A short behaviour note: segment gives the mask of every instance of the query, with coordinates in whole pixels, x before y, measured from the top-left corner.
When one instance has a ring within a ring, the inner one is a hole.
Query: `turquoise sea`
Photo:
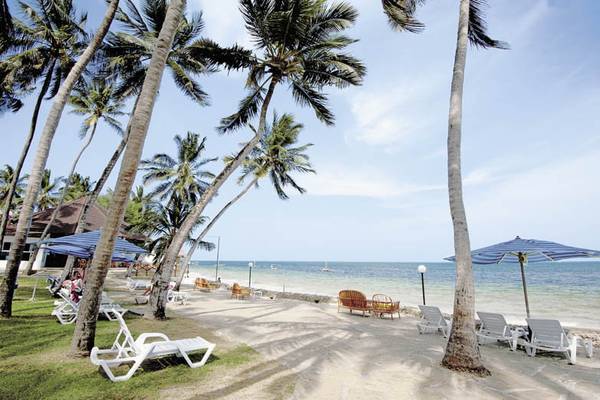
[[[451,312],[454,292],[455,268],[453,263],[401,262],[327,262],[328,272],[322,271],[326,262],[302,262],[256,261],[256,265],[252,270],[252,287],[282,291],[321,294],[335,296],[341,289],[354,289],[362,291],[369,297],[377,293],[386,294],[406,305],[422,304],[421,279],[416,267],[422,263],[428,267],[425,276],[426,304],[439,306],[444,312]],[[560,319],[565,325],[600,329],[600,262],[568,262],[531,263],[526,267],[526,273],[532,317]],[[515,264],[474,265],[476,297],[476,310],[504,313],[511,323],[524,323],[525,311],[519,266]],[[238,282],[243,285],[248,285],[249,261],[222,261],[220,263],[218,274],[225,283]],[[215,280],[215,261],[193,261],[190,270],[190,276],[202,276]]]

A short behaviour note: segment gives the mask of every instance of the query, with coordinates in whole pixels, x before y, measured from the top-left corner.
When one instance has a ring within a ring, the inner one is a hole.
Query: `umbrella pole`
[[[526,311],[527,318],[530,318],[530,311],[529,307],[528,298],[527,288],[525,276],[524,267],[523,261],[520,258],[519,263],[520,261],[520,266],[522,281],[523,288],[525,301]]]

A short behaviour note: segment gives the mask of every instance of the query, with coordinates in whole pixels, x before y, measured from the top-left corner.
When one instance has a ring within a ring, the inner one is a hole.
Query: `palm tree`
[[[300,193],[304,193],[305,189],[298,185],[290,174],[294,172],[307,173],[315,173],[309,162],[309,157],[304,152],[313,144],[308,144],[293,148],[304,125],[295,122],[292,115],[284,114],[279,118],[275,113],[271,127],[266,124],[265,131],[258,144],[244,161],[241,177],[237,180],[239,184],[252,177],[249,183],[217,213],[193,242],[184,259],[183,266],[188,266],[197,246],[224,213],[253,187],[258,187],[258,180],[268,176],[280,199],[287,200],[288,196],[284,190],[285,186],[290,185]],[[176,285],[176,290],[180,288],[185,272],[183,267]],[[231,162],[231,158],[227,158],[225,162]]]
[[[33,164],[15,232],[15,236],[8,255],[5,276],[0,282],[0,315],[10,318],[12,311],[12,303],[18,270],[26,240],[35,202],[39,191],[42,176],[50,151],[51,144],[63,111],[72,90],[101,44],[111,24],[117,9],[119,0],[111,0],[108,5],[104,16],[95,35],[73,66],[60,86],[48,114],[40,139]],[[48,3],[56,4],[65,2],[70,4],[71,0],[54,0]],[[57,12],[64,12],[60,8]]]
[[[32,143],[42,102],[47,94],[49,99],[55,96],[62,81],[66,76],[83,50],[87,36],[83,30],[87,18],[85,14],[79,14],[70,0],[49,1],[45,0],[34,0],[31,4],[20,2],[20,7],[25,20],[21,21],[15,18],[9,18],[8,7],[3,18],[12,22],[10,40],[0,42],[0,53],[4,57],[0,64],[0,96],[3,109],[9,108],[15,111],[19,109],[22,103],[19,97],[25,93],[30,92],[37,81],[43,80],[35,103],[28,133],[15,168],[15,175],[6,201],[10,205],[15,194],[16,183],[20,176],[23,165]],[[0,227],[0,242],[3,241],[8,218],[8,207],[3,212]]]
[[[355,58],[341,51],[356,41],[340,33],[352,26],[358,14],[351,5],[344,3],[334,3],[329,6],[322,0],[292,0],[288,1],[266,0],[241,0],[240,5],[247,29],[256,46],[256,54],[249,61],[251,65],[246,84],[249,93],[241,102],[237,112],[223,119],[219,128],[221,132],[228,132],[242,127],[258,114],[258,127],[253,137],[218,175],[203,194],[169,247],[162,266],[156,271],[164,277],[169,276],[187,236],[206,206],[222,185],[255,147],[264,132],[268,108],[275,90],[279,84],[288,84],[297,103],[309,106],[313,109],[318,119],[331,126],[335,120],[333,114],[327,107],[327,97],[322,91],[325,87],[334,86],[341,88],[361,83],[366,68]],[[165,319],[164,306],[169,280],[162,279],[153,288],[150,302],[155,310],[154,318]],[[163,274],[161,268],[167,269]]]
[[[124,8],[120,8],[116,17],[124,30],[109,34],[102,54],[106,60],[105,70],[121,80],[114,95],[120,98],[124,98],[135,95],[134,110],[152,56],[152,52],[164,22],[168,3],[164,1],[143,0],[139,9],[132,1],[127,0]],[[167,66],[177,86],[189,97],[199,105],[205,105],[208,97],[201,88],[197,76],[214,72],[219,65],[229,69],[237,69],[246,65],[250,54],[237,46],[224,48],[201,36],[204,25],[199,12],[188,19],[184,15],[177,29],[176,36],[168,55]],[[128,124],[123,138],[115,150],[101,174],[92,193],[86,200],[76,228],[75,233],[83,233],[89,208],[94,204],[126,146],[130,128]]]
[[[175,194],[167,205],[158,204],[155,210],[157,217],[151,233],[154,238],[149,244],[148,250],[151,251],[157,261],[161,261],[167,248],[183,222],[189,213],[193,203]],[[205,242],[199,242],[206,250],[211,250],[215,246]],[[196,226],[203,224],[207,219],[203,217],[198,220]],[[192,242],[192,237],[188,235],[188,242]]]
[[[85,151],[90,145],[95,136],[98,123],[103,121],[118,132],[122,132],[121,124],[116,118],[124,114],[120,110],[124,105],[115,99],[112,94],[113,90],[111,85],[107,84],[102,80],[97,80],[90,83],[85,82],[75,89],[75,94],[70,97],[69,102],[73,107],[72,113],[85,116],[80,131],[80,138],[85,139],[83,144],[72,163],[59,199],[47,225],[41,235],[40,240],[45,240],[58,215],[60,208],[64,202],[81,198],[91,192],[91,177],[83,177],[75,171],[79,161]],[[24,272],[28,274],[32,272],[35,259],[40,247],[35,247]]]
[[[486,48],[508,48],[506,43],[494,40],[487,35],[487,29],[482,9],[486,0],[460,0],[460,8],[457,41],[451,88],[448,130],[448,182],[450,209],[453,224],[456,261],[456,281],[452,328],[442,365],[450,369],[470,372],[481,375],[490,375],[482,362],[475,332],[474,283],[467,220],[463,201],[460,154],[461,150],[462,101],[467,49],[468,42],[477,47]],[[400,0],[382,0],[383,8],[392,26],[397,29],[417,32],[425,27],[414,16],[417,4],[425,2],[421,0],[404,1]]]
[[[170,0],[159,36],[155,44],[151,59],[133,115],[127,144],[106,222],[96,248],[86,280],[86,289],[80,303],[78,315],[71,345],[71,351],[76,354],[89,354],[94,344],[96,324],[102,289],[111,259],[115,241],[122,220],[139,164],[156,97],[159,89],[163,73],[174,38],[183,16],[185,0]]]
[[[4,168],[0,170],[0,207],[7,207],[6,200],[11,187],[12,181],[14,177],[15,172],[11,165],[5,164]],[[24,191],[25,181],[27,178],[27,176],[23,176],[17,180],[17,182],[14,199],[19,199]]]
[[[60,183],[63,179],[62,177],[52,178],[52,174],[50,169],[45,169],[42,178],[40,192],[36,203],[36,207],[37,211],[41,211],[46,209],[51,208],[56,206],[58,202],[58,198],[59,194],[58,189]]]
[[[151,192],[150,196],[155,197],[162,201],[175,195],[194,204],[210,183],[205,180],[214,178],[214,174],[204,169],[207,164],[217,160],[217,158],[202,158],[205,149],[206,137],[202,138],[196,133],[188,132],[186,136],[175,135],[174,140],[177,148],[176,159],[165,153],[156,154],[150,159],[141,161],[141,170],[146,171],[143,180],[143,184],[159,183]]]

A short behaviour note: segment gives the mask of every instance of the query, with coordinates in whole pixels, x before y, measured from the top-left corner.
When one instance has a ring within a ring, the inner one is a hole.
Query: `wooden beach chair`
[[[215,289],[216,286],[210,283],[207,279],[203,278],[196,278],[194,284],[194,288],[202,291],[206,291],[209,292]]]
[[[341,308],[347,308],[352,314],[352,310],[362,312],[362,316],[366,316],[366,313],[371,313],[373,309],[371,301],[367,300],[364,294],[358,291],[352,290],[341,290],[338,295],[338,313]]]
[[[117,314],[120,330],[111,348],[105,349],[93,348],[90,355],[90,360],[93,364],[101,367],[112,382],[126,381],[131,378],[144,361],[169,356],[175,356],[182,357],[191,368],[197,368],[205,364],[214,349],[215,345],[200,337],[186,339],[172,340],[162,333],[143,333],[135,340],[131,334],[122,316]],[[111,368],[120,366],[126,364],[132,364],[128,371],[122,375],[116,376]],[[192,352],[202,351],[206,351],[199,362],[192,362],[189,356]],[[102,359],[107,355],[113,356],[109,359]],[[150,338],[153,342],[147,342]]]
[[[510,327],[502,314],[485,312],[477,312],[480,320],[480,325],[479,329],[476,333],[479,345],[490,341],[497,342],[495,341],[507,342],[509,345],[511,350],[516,350],[518,338],[523,335],[523,331],[513,330]]]
[[[373,314],[382,318],[384,314],[390,314],[392,321],[394,318],[394,314],[397,313],[400,319],[400,306],[399,302],[395,302],[388,296],[381,294],[375,294],[372,298],[372,308]]]
[[[421,320],[417,323],[417,327],[420,334],[431,332],[435,332],[439,331],[445,336],[443,337],[448,337],[450,330],[451,325],[450,321],[446,320],[438,307],[433,306],[419,305],[419,308],[422,314]]]
[[[562,327],[558,320],[544,319],[534,319],[528,318],[527,322],[531,332],[531,339],[523,343],[527,353],[531,357],[535,357],[537,351],[559,352],[565,354],[570,364],[576,364],[576,355],[578,347],[583,347],[588,358],[593,357],[593,345],[591,340],[584,340],[578,336],[574,335],[568,335]]]
[[[251,294],[250,289],[246,288],[242,288],[238,283],[234,283],[232,287],[231,295],[233,298],[240,299],[248,298]]]

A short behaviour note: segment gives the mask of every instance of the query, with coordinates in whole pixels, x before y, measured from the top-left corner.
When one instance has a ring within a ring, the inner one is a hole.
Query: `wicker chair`
[[[232,287],[232,294],[231,296],[237,299],[249,298],[250,294],[250,290],[247,288],[242,288],[238,283],[234,283]]]
[[[364,317],[368,312],[370,314],[372,310],[372,306],[371,301],[367,300],[364,294],[358,291],[352,290],[341,290],[338,295],[338,313],[342,307],[343,308],[349,309],[351,314],[353,310],[362,312]]]
[[[394,318],[394,314],[397,313],[400,319],[400,306],[399,302],[395,302],[388,296],[381,294],[375,294],[372,298],[372,308],[373,314],[382,318],[384,314],[390,314],[392,321]]]
[[[194,288],[206,291],[210,291],[212,289],[211,288],[208,281],[204,278],[196,278],[194,284]]]

